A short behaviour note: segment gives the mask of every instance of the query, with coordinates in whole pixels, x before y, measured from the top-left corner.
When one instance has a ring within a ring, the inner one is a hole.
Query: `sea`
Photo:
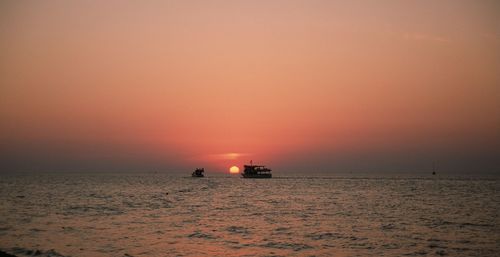
[[[129,257],[134,256],[500,256],[500,178],[491,178],[430,175],[412,176],[373,176],[324,174],[320,175],[297,174],[290,176],[277,174],[271,179],[244,179],[234,175],[207,173],[205,178],[192,178],[189,174],[152,172],[136,173],[50,173],[0,173],[0,256],[80,256],[84,257],[107,256]]]

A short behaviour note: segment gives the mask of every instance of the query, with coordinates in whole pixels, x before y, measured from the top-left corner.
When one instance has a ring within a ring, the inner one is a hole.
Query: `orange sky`
[[[500,5],[497,1],[451,1],[59,1],[1,1],[0,9],[0,161],[4,170],[180,170],[203,166],[224,172],[232,165],[240,166],[251,159],[284,170],[426,170],[436,158],[449,170],[499,169],[500,91]]]

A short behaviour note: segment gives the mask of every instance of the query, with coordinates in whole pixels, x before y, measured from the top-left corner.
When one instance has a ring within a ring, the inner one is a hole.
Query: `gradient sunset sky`
[[[223,172],[233,165],[241,166],[250,160],[268,165],[276,171],[333,172],[373,172],[382,171],[429,172],[435,160],[445,172],[500,172],[500,1],[435,1],[182,1],[0,1],[0,166],[2,171],[190,171],[197,167]]]

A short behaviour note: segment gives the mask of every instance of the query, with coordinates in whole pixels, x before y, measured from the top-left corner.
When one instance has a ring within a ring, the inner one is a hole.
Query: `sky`
[[[500,5],[498,1],[427,0],[421,1],[237,1],[0,1],[0,171],[190,171],[197,167],[205,167],[206,171],[227,172],[232,165],[241,166],[249,161],[270,166],[274,171],[321,172],[430,172],[433,161],[445,172],[500,173]]]

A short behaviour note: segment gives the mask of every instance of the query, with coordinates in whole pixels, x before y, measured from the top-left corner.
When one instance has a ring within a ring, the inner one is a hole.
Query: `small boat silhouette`
[[[204,177],[204,168],[198,168],[192,173],[192,177]]]

